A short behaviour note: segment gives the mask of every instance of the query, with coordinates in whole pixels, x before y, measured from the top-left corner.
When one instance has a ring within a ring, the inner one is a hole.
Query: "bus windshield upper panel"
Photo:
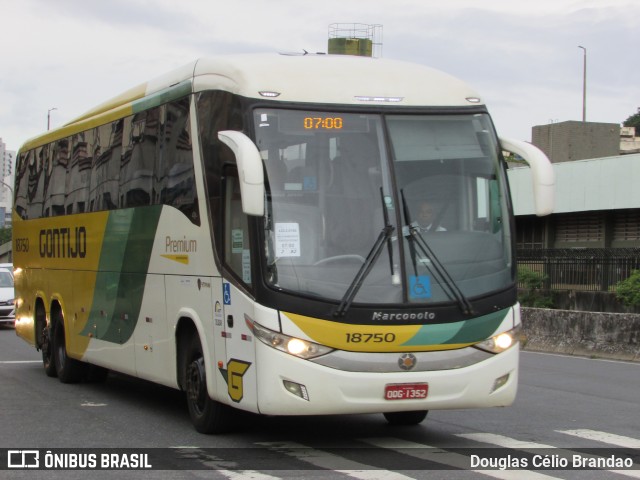
[[[267,179],[264,249],[268,284],[278,289],[340,302],[357,282],[353,302],[361,304],[429,304],[458,301],[451,289],[452,282],[462,296],[470,298],[509,287],[514,283],[505,183],[497,156],[497,143],[487,115],[391,115],[268,109],[254,111],[257,144],[266,167]]]

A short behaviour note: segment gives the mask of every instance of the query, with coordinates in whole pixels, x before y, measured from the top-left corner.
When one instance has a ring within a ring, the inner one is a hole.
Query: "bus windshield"
[[[465,299],[503,290],[513,285],[514,275],[506,184],[499,158],[498,142],[487,114],[372,114],[274,109],[256,109],[254,113],[256,142],[266,166],[267,184],[264,243],[267,283],[277,289],[339,302],[356,281],[359,285],[353,296],[354,303],[371,304],[411,303],[428,304],[459,301],[451,286]]]

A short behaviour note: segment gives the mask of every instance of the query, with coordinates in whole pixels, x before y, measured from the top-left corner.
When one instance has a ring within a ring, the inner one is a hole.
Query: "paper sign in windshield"
[[[275,253],[277,257],[300,257],[300,231],[298,223],[275,223]]]

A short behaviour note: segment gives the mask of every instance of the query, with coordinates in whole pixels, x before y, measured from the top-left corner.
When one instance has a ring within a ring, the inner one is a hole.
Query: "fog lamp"
[[[309,402],[309,396],[307,390],[305,386],[297,383],[286,380],[283,380],[283,384],[286,390],[291,393]]]
[[[494,381],[494,384],[491,390],[491,394],[492,393],[496,391],[501,388],[508,382],[510,375],[509,373],[506,374],[498,378]]]

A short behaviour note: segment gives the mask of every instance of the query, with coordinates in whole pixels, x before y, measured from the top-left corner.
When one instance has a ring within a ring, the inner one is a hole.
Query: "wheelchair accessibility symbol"
[[[409,292],[411,299],[418,299],[431,298],[432,294],[431,292],[430,277],[428,276],[410,276]]]
[[[231,303],[231,299],[230,284],[228,283],[223,283],[223,299],[224,305],[230,305]]]

